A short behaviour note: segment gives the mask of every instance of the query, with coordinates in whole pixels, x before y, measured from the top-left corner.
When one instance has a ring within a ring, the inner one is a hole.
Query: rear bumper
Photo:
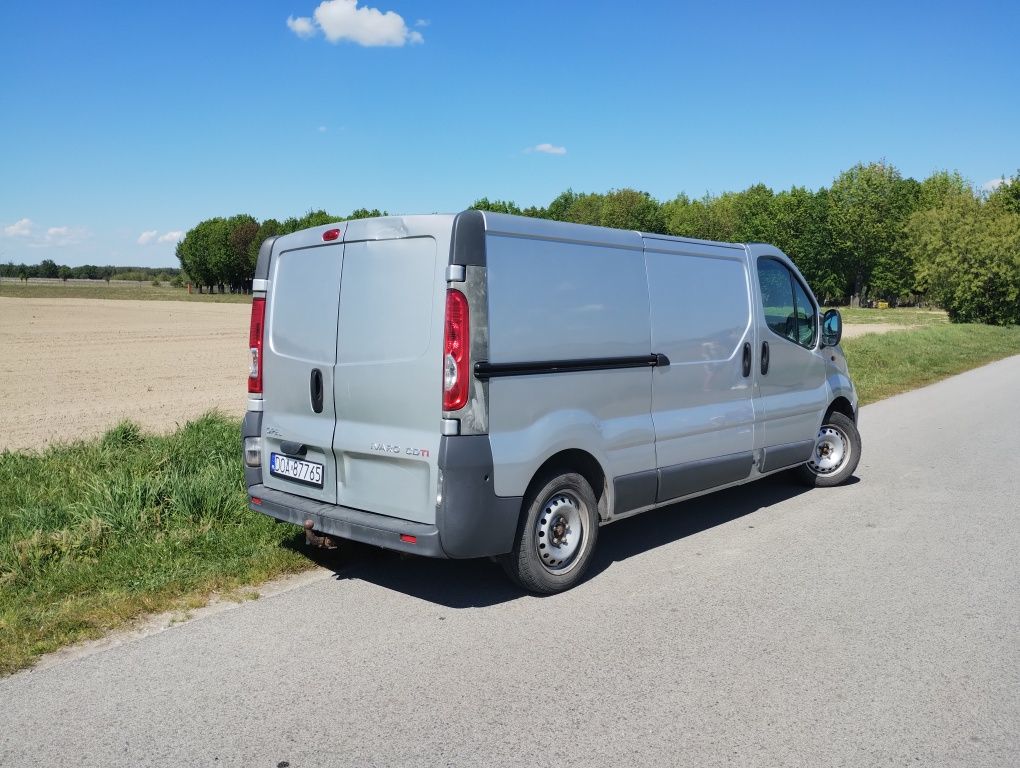
[[[308,520],[312,520],[316,531],[345,539],[424,556],[443,558],[447,557],[440,544],[439,529],[434,525],[423,524],[308,499],[269,488],[261,484],[248,486],[249,508],[279,520],[301,526]],[[416,537],[416,543],[410,543],[400,539],[402,534]],[[253,503],[252,497],[260,499],[260,504]]]

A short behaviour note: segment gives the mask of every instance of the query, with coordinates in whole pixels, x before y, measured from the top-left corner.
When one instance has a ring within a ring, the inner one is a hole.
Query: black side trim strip
[[[475,376],[482,380],[500,377],[593,371],[666,366],[670,365],[666,355],[653,354],[642,356],[591,358],[510,363],[491,363],[484,361],[477,362],[474,367]]]
[[[654,469],[614,478],[615,503],[613,513],[619,514],[655,504],[658,481],[658,472]]]
[[[746,452],[660,468],[657,501],[662,502],[744,479],[750,475],[753,462],[752,452]]]
[[[765,447],[761,468],[761,472],[770,472],[781,468],[793,466],[804,463],[811,458],[815,444],[815,440]]]

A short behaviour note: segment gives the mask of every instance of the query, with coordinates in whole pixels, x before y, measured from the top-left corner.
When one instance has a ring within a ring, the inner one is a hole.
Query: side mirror
[[[834,309],[830,309],[822,316],[821,347],[829,347],[838,345],[841,339],[842,333],[842,319],[838,310]]]

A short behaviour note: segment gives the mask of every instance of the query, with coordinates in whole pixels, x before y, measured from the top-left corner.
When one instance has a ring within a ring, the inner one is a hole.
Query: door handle
[[[310,388],[311,402],[312,408],[315,413],[321,413],[323,409],[323,380],[321,371],[316,368],[311,371]]]
[[[761,358],[761,374],[765,376],[768,372],[769,366],[769,345],[767,341],[762,343]]]
[[[750,376],[752,363],[752,357],[751,346],[749,342],[745,342],[743,346],[742,374],[745,378]]]

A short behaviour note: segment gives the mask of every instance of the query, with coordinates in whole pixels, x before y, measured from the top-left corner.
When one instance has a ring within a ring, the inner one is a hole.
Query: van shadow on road
[[[507,579],[499,565],[487,559],[467,560],[441,560],[405,555],[355,543],[344,543],[336,553],[304,547],[303,538],[296,537],[289,545],[302,552],[317,564],[333,570],[338,580],[357,579],[450,608],[485,607],[517,599],[527,594]],[[751,514],[810,490],[783,473],[762,480],[647,512],[601,528],[595,553],[584,581],[595,578],[613,564]]]

